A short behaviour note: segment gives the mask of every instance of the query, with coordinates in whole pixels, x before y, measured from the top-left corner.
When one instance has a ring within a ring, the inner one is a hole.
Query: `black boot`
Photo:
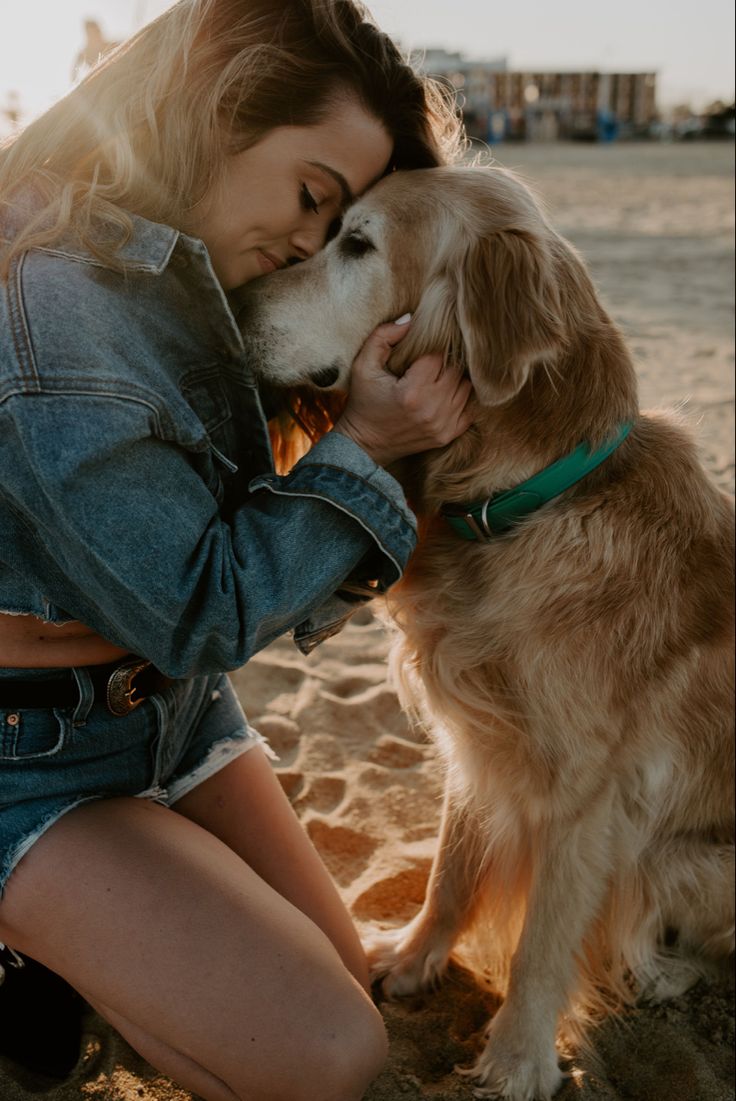
[[[81,1040],[81,1016],[85,1004],[80,995],[59,976],[34,960],[0,945],[0,1054],[31,1070],[55,1079],[65,1079],[78,1062]]]

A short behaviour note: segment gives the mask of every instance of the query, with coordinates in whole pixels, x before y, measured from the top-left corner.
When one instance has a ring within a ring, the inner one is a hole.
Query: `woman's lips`
[[[270,273],[284,266],[278,258],[262,250],[257,251],[258,262],[264,274]]]

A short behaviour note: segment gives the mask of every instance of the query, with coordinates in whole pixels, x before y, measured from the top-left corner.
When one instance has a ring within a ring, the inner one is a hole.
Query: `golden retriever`
[[[398,374],[421,353],[442,349],[467,367],[479,408],[474,427],[450,445],[402,464],[400,472],[420,521],[420,542],[403,579],[389,594],[389,609],[400,629],[394,659],[404,701],[425,720],[444,762],[447,780],[441,837],[423,908],[408,927],[376,935],[368,950],[389,994],[405,994],[436,981],[460,937],[476,925],[488,964],[505,988],[505,1002],[490,1023],[485,1046],[472,1071],[480,1097],[550,1098],[562,1081],[555,1041],[564,1018],[619,1003],[634,989],[662,998],[689,985],[705,958],[732,952],[734,940],[732,740],[733,672],[733,505],[704,472],[687,428],[670,414],[639,412],[634,367],[621,334],[605,311],[577,252],[553,230],[530,193],[512,174],[497,168],[447,168],[399,174],[384,180],[349,210],[337,237],[312,261],[249,286],[242,323],[258,373],[281,386],[345,387],[352,360],[373,326],[411,310],[414,318],[389,367]],[[627,437],[596,470],[498,535],[479,528],[477,540],[461,538],[443,513],[511,489],[585,443],[593,450],[612,439],[623,425],[632,425]]]

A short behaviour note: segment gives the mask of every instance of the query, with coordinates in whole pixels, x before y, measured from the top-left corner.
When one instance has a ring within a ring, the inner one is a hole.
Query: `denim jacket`
[[[153,661],[164,673],[176,677],[233,669],[289,628],[303,653],[340,628],[356,606],[351,583],[373,581],[381,592],[398,578],[415,544],[415,522],[397,482],[354,443],[337,432],[328,433],[285,477],[275,474],[265,418],[237,325],[202,242],[162,225],[133,216],[134,234],[118,254],[125,263],[124,275],[98,258],[72,229],[51,245],[30,249],[13,262],[7,285],[0,284],[0,611],[34,615],[54,624],[78,619],[115,644]],[[32,211],[31,193],[0,218],[0,249]]]

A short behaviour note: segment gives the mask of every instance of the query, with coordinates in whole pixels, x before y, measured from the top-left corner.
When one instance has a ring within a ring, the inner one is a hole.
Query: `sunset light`
[[[505,57],[510,67],[536,71],[541,68],[657,72],[660,105],[665,108],[687,101],[699,110],[712,100],[733,98],[733,9],[728,0],[704,0],[699,4],[652,0],[643,15],[638,0],[623,0],[614,7],[587,4],[582,0],[563,0],[555,5],[491,5],[485,0],[459,0],[453,5],[425,0],[375,0],[367,5],[379,23],[406,48],[441,46],[477,57]],[[75,59],[84,43],[84,20],[96,19],[107,41],[122,41],[171,5],[168,0],[27,0],[4,14],[0,44],[0,134],[9,110],[23,123],[43,110],[70,88]]]

